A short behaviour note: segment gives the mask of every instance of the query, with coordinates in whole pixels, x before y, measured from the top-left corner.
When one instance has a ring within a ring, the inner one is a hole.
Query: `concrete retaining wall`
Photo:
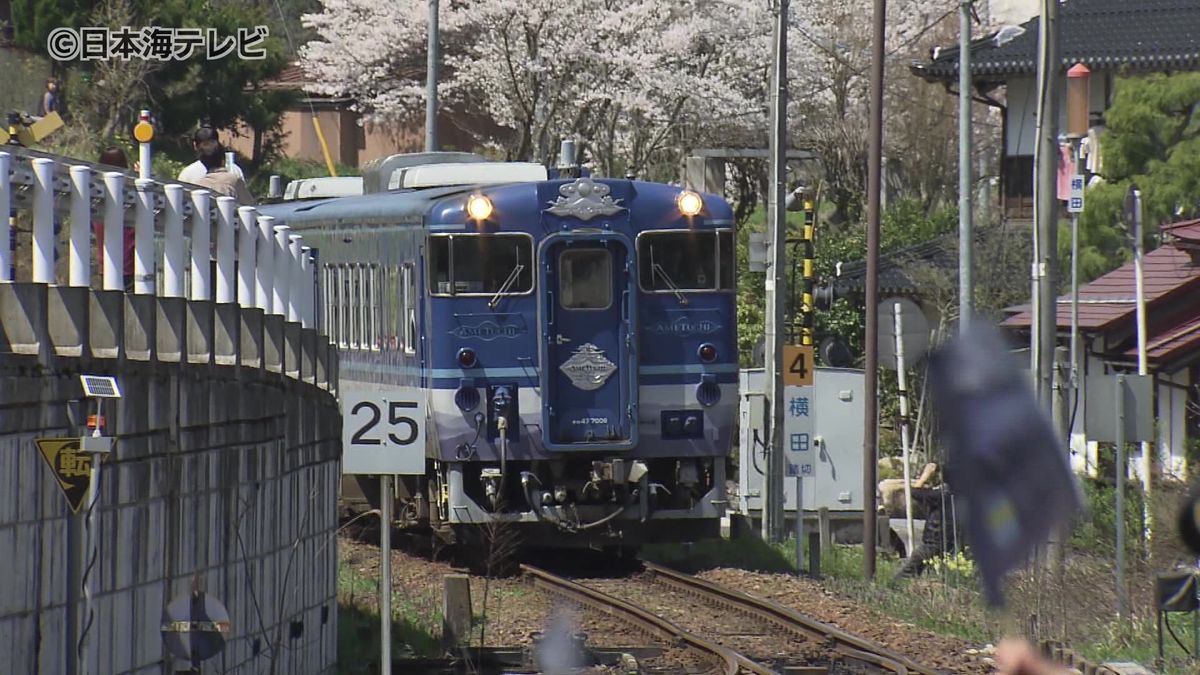
[[[74,516],[37,449],[35,438],[79,435],[68,409],[76,405],[75,422],[82,422],[80,373],[117,375],[124,397],[104,404],[109,434],[119,437],[114,452],[105,464],[99,509],[100,551],[92,574],[99,584],[86,656],[89,673],[170,673],[189,668],[166,655],[160,633],[163,607],[198,584],[230,610],[232,628],[224,654],[203,663],[203,672],[310,674],[333,672],[336,659],[336,502],[340,472],[340,417],[327,383],[336,371],[336,355],[312,330],[263,331],[262,310],[83,289],[0,283],[0,562],[0,643],[7,658],[0,670],[13,673],[66,674],[73,640],[67,634],[68,522],[74,520],[82,536],[84,515]]]

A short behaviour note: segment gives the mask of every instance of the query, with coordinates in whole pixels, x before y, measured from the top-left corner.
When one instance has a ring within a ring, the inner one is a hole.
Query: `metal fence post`
[[[55,251],[53,194],[54,160],[36,157],[32,162],[34,178],[33,201],[33,244],[32,277],[33,282],[51,284],[55,283],[54,257]]]
[[[278,225],[273,227],[274,235],[274,272],[273,301],[272,313],[283,316],[287,320],[291,280],[290,243],[289,239],[291,227],[285,225]]]
[[[256,254],[257,261],[256,278],[256,305],[267,314],[272,313],[273,301],[273,279],[274,257],[276,246],[274,240],[274,218],[269,216],[257,216],[257,220],[259,232],[257,239],[258,243]]]
[[[236,201],[233,197],[219,196],[216,200],[217,204],[216,239],[217,276],[216,285],[216,303],[235,303],[236,297],[235,265],[237,222],[235,218]]]
[[[166,205],[164,223],[164,297],[184,297],[184,249],[183,226],[183,185],[172,184],[164,186],[165,201]]]
[[[9,174],[11,165],[11,155],[0,151],[0,280],[5,282],[12,281],[13,259],[13,253],[11,245],[11,223],[10,219],[11,207],[11,187]]]
[[[153,180],[138,179],[135,183],[137,198],[135,228],[134,267],[134,294],[155,294],[156,269],[154,250],[154,205]],[[106,238],[108,233],[106,227]]]
[[[102,260],[104,289],[121,291],[125,289],[123,274],[125,265],[124,256],[124,198],[125,176],[120,172],[106,172],[104,176],[105,188],[104,231]]]
[[[90,241],[91,203],[90,189],[91,181],[91,172],[90,167],[75,165],[70,167],[70,214],[69,285],[73,287],[90,287]]]
[[[256,307],[257,266],[256,261],[256,244],[258,237],[258,227],[256,221],[257,210],[249,205],[237,208],[239,222],[237,256],[237,303],[244,308]]]
[[[196,190],[191,192],[192,213],[190,253],[190,274],[191,284],[190,299],[195,300],[211,300],[210,287],[211,283],[210,262],[211,258],[210,193],[206,190]]]

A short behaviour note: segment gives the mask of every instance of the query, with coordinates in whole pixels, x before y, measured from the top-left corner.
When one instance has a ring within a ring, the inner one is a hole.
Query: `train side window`
[[[402,268],[403,300],[403,342],[405,353],[412,354],[416,353],[416,329],[417,299],[414,269],[412,264],[405,264]]]
[[[563,251],[559,258],[559,284],[562,307],[566,309],[607,309],[612,303],[612,257],[608,249],[576,249]]]
[[[430,280],[430,286],[434,293],[447,295],[451,294],[451,279],[450,275],[451,263],[451,236],[430,236],[427,256]]]
[[[732,231],[718,231],[718,268],[720,281],[719,288],[723,290],[735,290],[736,255],[734,235]]]

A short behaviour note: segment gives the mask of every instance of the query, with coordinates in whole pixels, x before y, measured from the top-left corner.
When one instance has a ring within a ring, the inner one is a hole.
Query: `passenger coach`
[[[734,433],[737,367],[732,209],[721,198],[662,184],[581,176],[551,179],[542,165],[487,162],[473,155],[436,153],[388,158],[363,176],[368,195],[264,207],[262,212],[300,232],[319,253],[324,330],[340,349],[340,393],[344,411],[345,469],[352,474],[398,473],[397,518],[404,527],[429,527],[444,538],[472,541],[490,521],[513,523],[525,544],[560,546],[633,546],[648,541],[692,540],[716,535],[725,504],[725,463]]]

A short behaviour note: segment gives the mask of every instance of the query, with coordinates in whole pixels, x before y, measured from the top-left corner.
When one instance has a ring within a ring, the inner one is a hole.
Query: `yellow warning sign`
[[[812,346],[802,346],[784,345],[783,350],[783,377],[785,386],[808,386],[813,384],[814,351]]]
[[[147,143],[152,141],[154,134],[153,126],[148,121],[139,121],[133,128],[133,135],[136,140],[141,143]]]
[[[88,491],[92,460],[90,455],[80,451],[80,438],[47,438],[37,440],[37,444],[42,455],[61,489],[73,513],[79,513]]]

